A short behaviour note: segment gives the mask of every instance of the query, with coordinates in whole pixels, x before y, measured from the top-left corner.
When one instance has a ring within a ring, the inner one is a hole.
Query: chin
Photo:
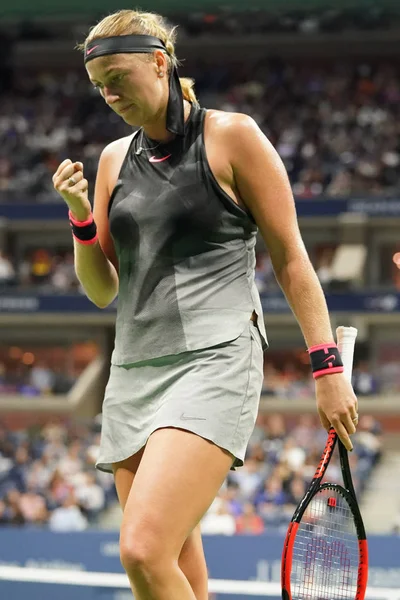
[[[128,116],[124,117],[122,116],[123,119],[125,123],[132,127],[135,127],[140,128],[142,125],[142,123],[139,123],[137,119],[133,119],[132,117],[129,118]]]

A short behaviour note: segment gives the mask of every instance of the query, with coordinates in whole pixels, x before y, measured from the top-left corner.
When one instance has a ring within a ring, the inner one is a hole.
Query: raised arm
[[[111,160],[110,152],[106,148],[100,158],[96,182],[94,206],[94,217],[97,227],[98,240],[93,243],[83,244],[74,239],[75,272],[88,298],[100,308],[105,308],[113,301],[118,292],[118,277],[116,269],[117,264],[111,238],[108,229],[107,207],[110,196],[108,181],[109,164]],[[91,208],[88,198],[88,183],[83,174],[83,164],[69,159],[62,162],[53,177],[53,183],[55,188],[66,202],[74,219],[80,222],[85,221],[91,216]]]

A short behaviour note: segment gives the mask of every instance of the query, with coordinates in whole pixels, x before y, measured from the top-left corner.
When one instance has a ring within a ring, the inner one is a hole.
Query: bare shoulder
[[[207,110],[207,124],[210,130],[229,136],[238,135],[236,134],[245,135],[248,133],[261,132],[254,119],[250,116],[243,113],[229,112],[211,109],[213,110]]]
[[[251,153],[263,151],[264,157],[269,156],[269,159],[273,158],[275,152],[271,144],[254,119],[247,114],[214,110],[209,110],[207,114],[206,128],[214,144],[218,145],[218,150],[223,152],[232,165],[238,159],[243,160],[243,157],[247,156]]]
[[[107,145],[105,147],[102,152],[102,156],[109,158],[114,157],[118,157],[122,155],[125,156],[133,139],[136,134],[136,132],[128,136],[123,137],[113,141]]]
[[[131,143],[136,133],[117,139],[105,146],[101,154],[99,162],[97,178],[100,185],[104,186],[108,193],[108,197],[111,196],[113,190],[117,182],[122,165]]]

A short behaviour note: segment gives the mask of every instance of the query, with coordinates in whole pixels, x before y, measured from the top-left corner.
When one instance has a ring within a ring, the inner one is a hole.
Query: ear
[[[161,72],[166,73],[168,68],[168,64],[167,59],[165,53],[161,50],[155,50],[154,53],[155,64],[157,72]]]

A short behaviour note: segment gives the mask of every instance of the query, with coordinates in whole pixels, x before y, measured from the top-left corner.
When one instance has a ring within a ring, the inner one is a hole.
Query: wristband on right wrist
[[[84,221],[79,221],[75,219],[70,210],[68,214],[73,236],[76,241],[84,245],[90,245],[95,244],[98,238],[97,233],[97,227],[95,222],[93,218],[93,214],[91,212],[88,219]]]
[[[337,345],[334,342],[313,346],[307,350],[310,356],[313,375],[314,379],[324,375],[344,372],[343,364]]]

